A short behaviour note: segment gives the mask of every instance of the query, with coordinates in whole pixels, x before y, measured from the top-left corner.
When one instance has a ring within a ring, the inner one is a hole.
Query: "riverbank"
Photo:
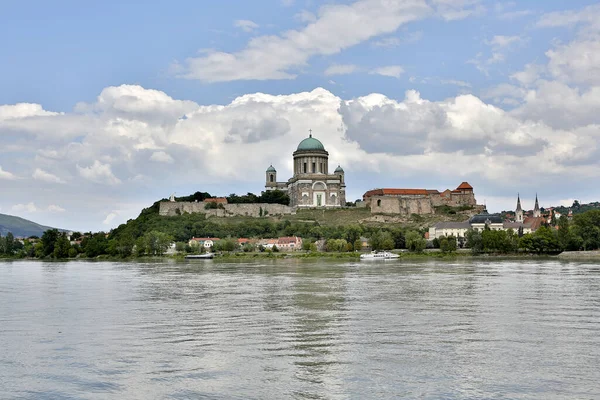
[[[566,260],[596,260],[600,261],[600,250],[593,251],[565,251],[558,255],[558,258]]]

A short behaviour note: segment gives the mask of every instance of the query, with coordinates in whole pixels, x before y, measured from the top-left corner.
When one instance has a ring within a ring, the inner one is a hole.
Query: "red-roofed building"
[[[294,236],[290,237],[282,237],[278,238],[276,246],[281,250],[285,250],[289,251],[298,250],[302,249],[302,239],[299,237]]]
[[[454,207],[461,206],[477,206],[474,195],[473,188],[468,182],[463,182],[454,190],[446,190],[440,193],[438,190],[424,189],[386,188],[369,190],[363,196],[363,200],[370,208],[372,213],[397,214],[403,215],[420,214],[431,214],[435,213],[435,207],[446,205]]]

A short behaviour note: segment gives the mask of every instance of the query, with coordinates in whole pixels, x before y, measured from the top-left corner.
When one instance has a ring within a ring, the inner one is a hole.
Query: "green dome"
[[[312,137],[312,134],[310,137],[303,140],[302,140],[298,146],[297,151],[318,150],[326,151],[322,143],[318,140]]]
[[[339,164],[338,166],[335,170],[334,173],[344,173],[344,171]]]
[[[271,165],[267,168],[266,172],[276,172],[276,169]]]

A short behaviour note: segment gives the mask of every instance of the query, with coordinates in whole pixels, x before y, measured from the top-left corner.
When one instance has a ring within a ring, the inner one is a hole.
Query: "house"
[[[221,239],[217,238],[197,238],[193,237],[189,240],[188,244],[191,246],[198,245],[208,249],[212,247],[213,247],[215,241],[219,241]]]
[[[293,251],[302,249],[302,239],[299,237],[293,236],[291,237],[281,237],[277,239],[277,247],[281,250]]]
[[[257,244],[260,246],[262,246],[267,249],[271,249],[275,246],[277,245],[278,239],[260,239]]]

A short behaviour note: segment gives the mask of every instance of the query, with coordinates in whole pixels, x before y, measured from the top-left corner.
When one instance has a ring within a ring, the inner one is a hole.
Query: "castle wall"
[[[409,195],[405,196],[387,196],[372,196],[370,199],[371,211],[372,213],[395,214],[403,215],[418,214],[432,214],[434,211],[431,200],[429,196],[413,196]]]
[[[224,204],[223,208],[211,209],[205,209],[206,203],[200,202],[160,202],[159,215],[164,216],[173,216],[185,213],[200,213],[204,214],[208,217],[215,216],[221,217],[240,216],[260,217],[262,212],[262,216],[267,215],[284,215],[295,214],[292,207],[279,204],[256,203],[246,204]]]

